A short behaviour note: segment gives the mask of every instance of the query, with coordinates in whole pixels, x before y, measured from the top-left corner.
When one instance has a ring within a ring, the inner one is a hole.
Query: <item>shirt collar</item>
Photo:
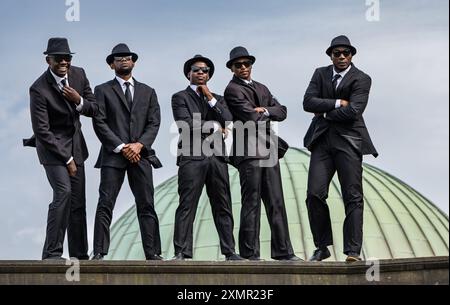
[[[126,82],[129,82],[133,88],[135,86],[134,79],[132,76],[128,81],[127,79],[127,81],[117,76],[116,75],[116,79],[122,87],[124,87]]]
[[[248,85],[252,84],[253,82],[253,80],[247,81],[249,80],[241,79],[243,81]]]
[[[195,93],[197,93],[198,96],[199,94],[197,91],[198,86],[193,84],[191,84],[190,87]]]
[[[349,72],[352,67],[352,65],[350,65],[347,69],[343,71],[338,73],[338,72],[335,71],[334,66],[333,69],[333,79],[337,74],[341,75],[342,80],[348,72]]]
[[[60,77],[54,73],[51,69],[49,69],[57,84],[59,85],[61,82],[61,81],[65,79],[68,84],[68,80],[67,73],[64,77]]]

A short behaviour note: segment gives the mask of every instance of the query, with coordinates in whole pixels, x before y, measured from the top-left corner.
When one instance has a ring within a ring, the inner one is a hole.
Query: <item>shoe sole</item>
[[[346,262],[351,263],[358,262],[362,261],[362,259],[354,257],[347,257]]]

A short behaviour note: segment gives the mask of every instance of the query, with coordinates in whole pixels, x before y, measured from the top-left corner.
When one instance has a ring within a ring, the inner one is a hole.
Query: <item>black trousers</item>
[[[53,201],[49,206],[47,222],[46,237],[42,255],[42,259],[62,257],[63,251],[63,246],[65,235],[67,230],[69,254],[71,258],[77,258],[81,260],[88,259],[88,246],[87,235],[86,212],[85,181],[85,175],[84,166],[79,166],[76,177],[70,177],[66,166],[54,166],[44,165],[48,180],[53,190]]]
[[[214,156],[208,157],[203,160],[187,160],[181,161],[178,174],[178,191],[180,199],[179,206],[176,211],[175,219],[174,242],[175,254],[181,253],[188,257],[193,258],[193,226],[200,196],[205,185],[212,209],[213,217],[220,241],[221,251],[224,256],[235,253],[235,242],[233,234],[234,223],[233,218],[231,197],[229,181],[228,166],[225,162]]]
[[[311,228],[316,248],[325,247],[333,244],[332,230],[329,209],[326,200],[328,198],[329,186],[336,171],[341,185],[341,190],[345,207],[346,218],[345,218],[343,231],[344,241],[344,254],[351,252],[361,254],[363,235],[363,211],[364,207],[362,181],[362,154],[349,144],[349,142],[332,129],[326,132],[313,147],[311,154],[308,182],[307,200],[306,200]]]
[[[161,246],[158,217],[154,207],[154,190],[151,163],[146,159],[142,159],[138,164],[129,164],[127,168],[102,167],[101,172],[101,179],[99,191],[99,200],[96,213],[94,231],[94,253],[97,254],[107,255],[110,244],[110,227],[112,220],[114,206],[122,185],[124,181],[125,173],[127,173],[130,187],[135,198],[138,219],[143,247],[146,258],[161,254]]]
[[[240,255],[245,258],[256,257],[260,257],[260,242],[259,238],[260,232],[261,204],[261,198],[264,203],[271,231],[271,256],[275,259],[294,254],[290,239],[287,217],[283,193],[279,163],[273,167],[260,167],[260,160],[245,160],[239,166],[242,202],[239,238]]]

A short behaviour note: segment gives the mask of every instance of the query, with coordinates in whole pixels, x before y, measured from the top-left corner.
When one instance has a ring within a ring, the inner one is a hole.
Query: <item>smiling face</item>
[[[253,62],[248,58],[243,57],[245,58],[240,58],[235,60],[232,65],[231,69],[235,76],[242,79],[247,80],[251,80],[251,75]]]
[[[68,72],[70,68],[71,64],[72,56],[70,55],[50,55],[46,57],[47,64],[48,62],[49,67],[53,73],[60,77],[64,77]]]
[[[347,47],[337,47],[335,48],[334,48],[331,55],[331,59],[335,68],[336,71],[339,72],[345,71],[351,64],[352,60],[352,54],[351,50]]]
[[[206,63],[199,61],[200,62],[196,62],[192,65],[191,70],[188,75],[192,85],[198,85],[196,86],[202,85],[206,85],[209,80],[209,72],[210,68],[208,67]]]

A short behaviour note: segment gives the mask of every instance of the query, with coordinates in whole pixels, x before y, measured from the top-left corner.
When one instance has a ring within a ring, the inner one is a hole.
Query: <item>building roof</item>
[[[385,172],[368,164],[364,164],[363,183],[365,204],[364,221],[364,237],[362,257],[383,259],[445,256],[449,255],[449,217],[427,199],[405,183]],[[296,255],[304,259],[310,256],[315,249],[309,225],[308,215],[305,202],[309,161],[310,157],[308,153],[302,150],[291,148],[281,162],[281,168],[285,200],[288,217],[291,240]],[[115,260],[144,260],[138,221],[136,215],[136,209],[134,205],[116,221],[112,228],[110,252],[106,259]],[[208,198],[205,189],[200,200],[194,225],[194,260],[222,260],[217,232],[213,220]],[[178,206],[177,175],[155,188],[155,205],[159,217],[163,256],[170,259],[174,254],[173,239],[175,212]],[[343,253],[343,223],[345,215],[339,182],[335,175],[330,189],[328,201],[332,223],[334,246],[329,248],[332,254],[330,261],[346,259]],[[233,212],[235,224],[234,232],[237,244],[239,227],[240,209],[240,185],[238,171],[229,165],[230,182],[233,204]],[[261,258],[270,259],[270,230],[264,210],[262,208],[261,227]]]

